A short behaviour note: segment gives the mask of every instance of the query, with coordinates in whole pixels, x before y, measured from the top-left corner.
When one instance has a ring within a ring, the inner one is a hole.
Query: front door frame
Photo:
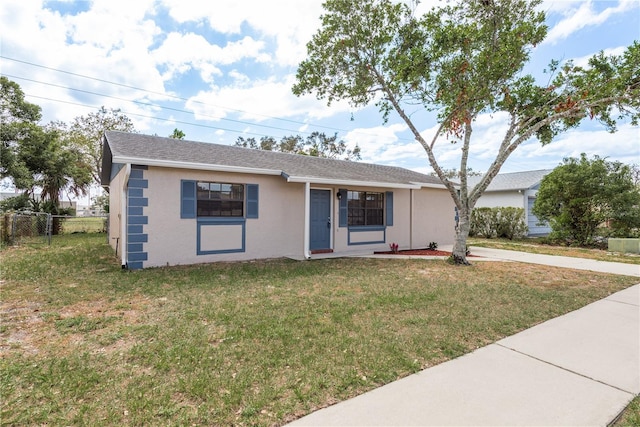
[[[311,200],[311,192],[316,191],[327,191],[329,195],[329,213],[328,218],[330,222],[330,225],[328,233],[329,240],[329,244],[327,248],[313,248],[311,240],[311,217],[313,209],[312,203],[310,206],[308,222],[309,231],[308,229],[309,237],[309,249],[311,253],[326,252],[333,252],[333,245],[334,209],[334,192],[332,188],[316,187],[311,187],[310,190],[309,197]]]

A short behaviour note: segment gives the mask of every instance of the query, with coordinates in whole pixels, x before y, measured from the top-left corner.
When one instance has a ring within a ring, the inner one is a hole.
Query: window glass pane
[[[244,200],[244,185],[238,185],[236,184],[232,186],[232,199],[235,200]]]
[[[384,213],[384,193],[372,192],[348,191],[348,225],[359,226],[366,226],[383,225]]]
[[[244,185],[240,184],[199,182],[197,184],[198,191],[197,212],[197,216],[214,217],[244,217]]]
[[[197,185],[197,198],[200,199],[208,199],[209,197],[209,183],[202,182],[198,182]]]

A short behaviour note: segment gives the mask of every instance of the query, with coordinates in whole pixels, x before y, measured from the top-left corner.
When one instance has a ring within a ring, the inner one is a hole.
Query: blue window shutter
[[[339,189],[338,192],[340,197],[339,204],[339,227],[348,227],[348,210],[347,189]]]
[[[196,181],[186,180],[181,180],[181,218],[196,218],[197,210],[197,200]]]
[[[259,193],[257,184],[246,184],[247,194],[247,199],[246,218],[258,218],[259,204]]]
[[[386,226],[393,226],[393,192],[388,191],[390,192],[386,192]]]

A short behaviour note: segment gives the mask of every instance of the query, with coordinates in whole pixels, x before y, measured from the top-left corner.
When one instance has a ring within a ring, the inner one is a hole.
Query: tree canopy
[[[628,117],[636,125],[639,117],[640,67],[640,44],[634,42],[621,56],[594,55],[586,67],[552,61],[549,70],[552,74],[550,82],[538,83],[534,77],[523,72],[533,48],[543,41],[547,32],[544,12],[538,10],[542,0],[471,0],[448,2],[419,16],[410,4],[389,0],[327,0],[321,26],[307,46],[308,56],[299,66],[293,92],[298,95],[312,93],[329,103],[345,99],[355,106],[364,106],[376,101],[385,120],[394,112],[405,122],[415,138],[423,147],[432,168],[448,189],[459,212],[453,259],[466,265],[466,241],[469,230],[469,216],[477,200],[515,149],[533,136],[543,144],[549,144],[557,134],[578,126],[585,117],[596,120],[613,132],[619,118]],[[475,121],[480,114],[508,114],[508,127],[492,162],[486,173],[473,189],[467,186],[468,157]],[[438,162],[434,150],[436,143],[449,138],[461,145],[459,188],[447,175]],[[421,134],[408,112],[419,107],[435,114],[439,124],[437,131],[429,136]]]
[[[185,139],[186,135],[183,131],[178,129],[179,128],[174,128],[174,129],[171,135],[169,135],[169,137],[174,139],[183,140]]]
[[[55,128],[61,133],[61,137],[71,146],[75,147],[83,153],[89,160],[91,164],[91,172],[94,184],[100,184],[100,172],[102,165],[103,150],[102,143],[102,136],[105,131],[109,130],[113,130],[129,132],[135,132],[135,128],[132,121],[118,109],[108,109],[103,106],[96,112],[74,118],[70,125],[60,122],[54,123]]]
[[[631,237],[640,230],[640,189],[635,185],[631,167],[620,162],[612,162],[596,156],[589,160],[583,152],[580,158],[565,158],[563,163],[543,178],[532,210],[539,218],[550,222],[553,231],[551,237],[556,238],[568,243],[580,245],[590,245],[598,235],[598,229],[608,224],[612,235],[618,237]]]
[[[2,138],[2,152],[0,168],[3,178],[10,177],[17,188],[33,196],[36,189],[40,189],[40,202],[46,202],[48,211],[57,212],[60,191],[65,189],[76,195],[84,194],[91,182],[91,167],[85,155],[76,147],[70,145],[63,139],[56,125],[41,126],[38,122],[41,118],[41,110],[39,106],[27,102],[19,85],[1,76],[2,92],[0,134]]]
[[[272,137],[262,137],[259,142],[254,138],[246,138],[240,137],[235,141],[235,146],[288,153],[328,158],[337,158],[345,160],[361,160],[359,145],[357,145],[352,149],[348,148],[346,144],[342,139],[338,140],[337,134],[330,136],[320,132],[312,132],[305,140],[299,135],[283,136],[279,142]]]

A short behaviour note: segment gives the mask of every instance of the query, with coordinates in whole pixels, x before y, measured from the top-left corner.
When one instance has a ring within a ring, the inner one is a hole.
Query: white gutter
[[[304,235],[303,252],[304,258],[308,260],[311,258],[310,247],[310,182],[305,182],[304,219]]]
[[[203,170],[225,172],[246,173],[250,174],[273,175],[278,176],[282,174],[281,170],[255,168],[249,167],[233,166],[202,163],[188,163],[179,161],[163,160],[139,158],[134,157],[114,156],[112,161],[113,163],[136,164],[150,166],[174,168],[184,169]]]
[[[128,217],[127,212],[127,195],[128,183],[131,171],[131,163],[126,163],[125,168],[124,177],[122,191],[121,218],[121,236],[120,241],[122,242],[121,261],[121,265],[123,269],[127,267],[127,225],[128,227],[127,220]]]
[[[283,174],[283,176],[288,182],[297,183],[308,183],[312,180],[315,185],[339,185],[353,187],[357,186],[370,187],[392,188],[397,189],[419,189],[424,185],[415,183],[406,184],[398,183],[363,181],[344,180],[323,178],[308,177],[288,176]]]
[[[429,188],[446,189],[447,187],[443,184],[426,183],[412,182],[412,184],[414,184],[418,186],[417,188]]]

